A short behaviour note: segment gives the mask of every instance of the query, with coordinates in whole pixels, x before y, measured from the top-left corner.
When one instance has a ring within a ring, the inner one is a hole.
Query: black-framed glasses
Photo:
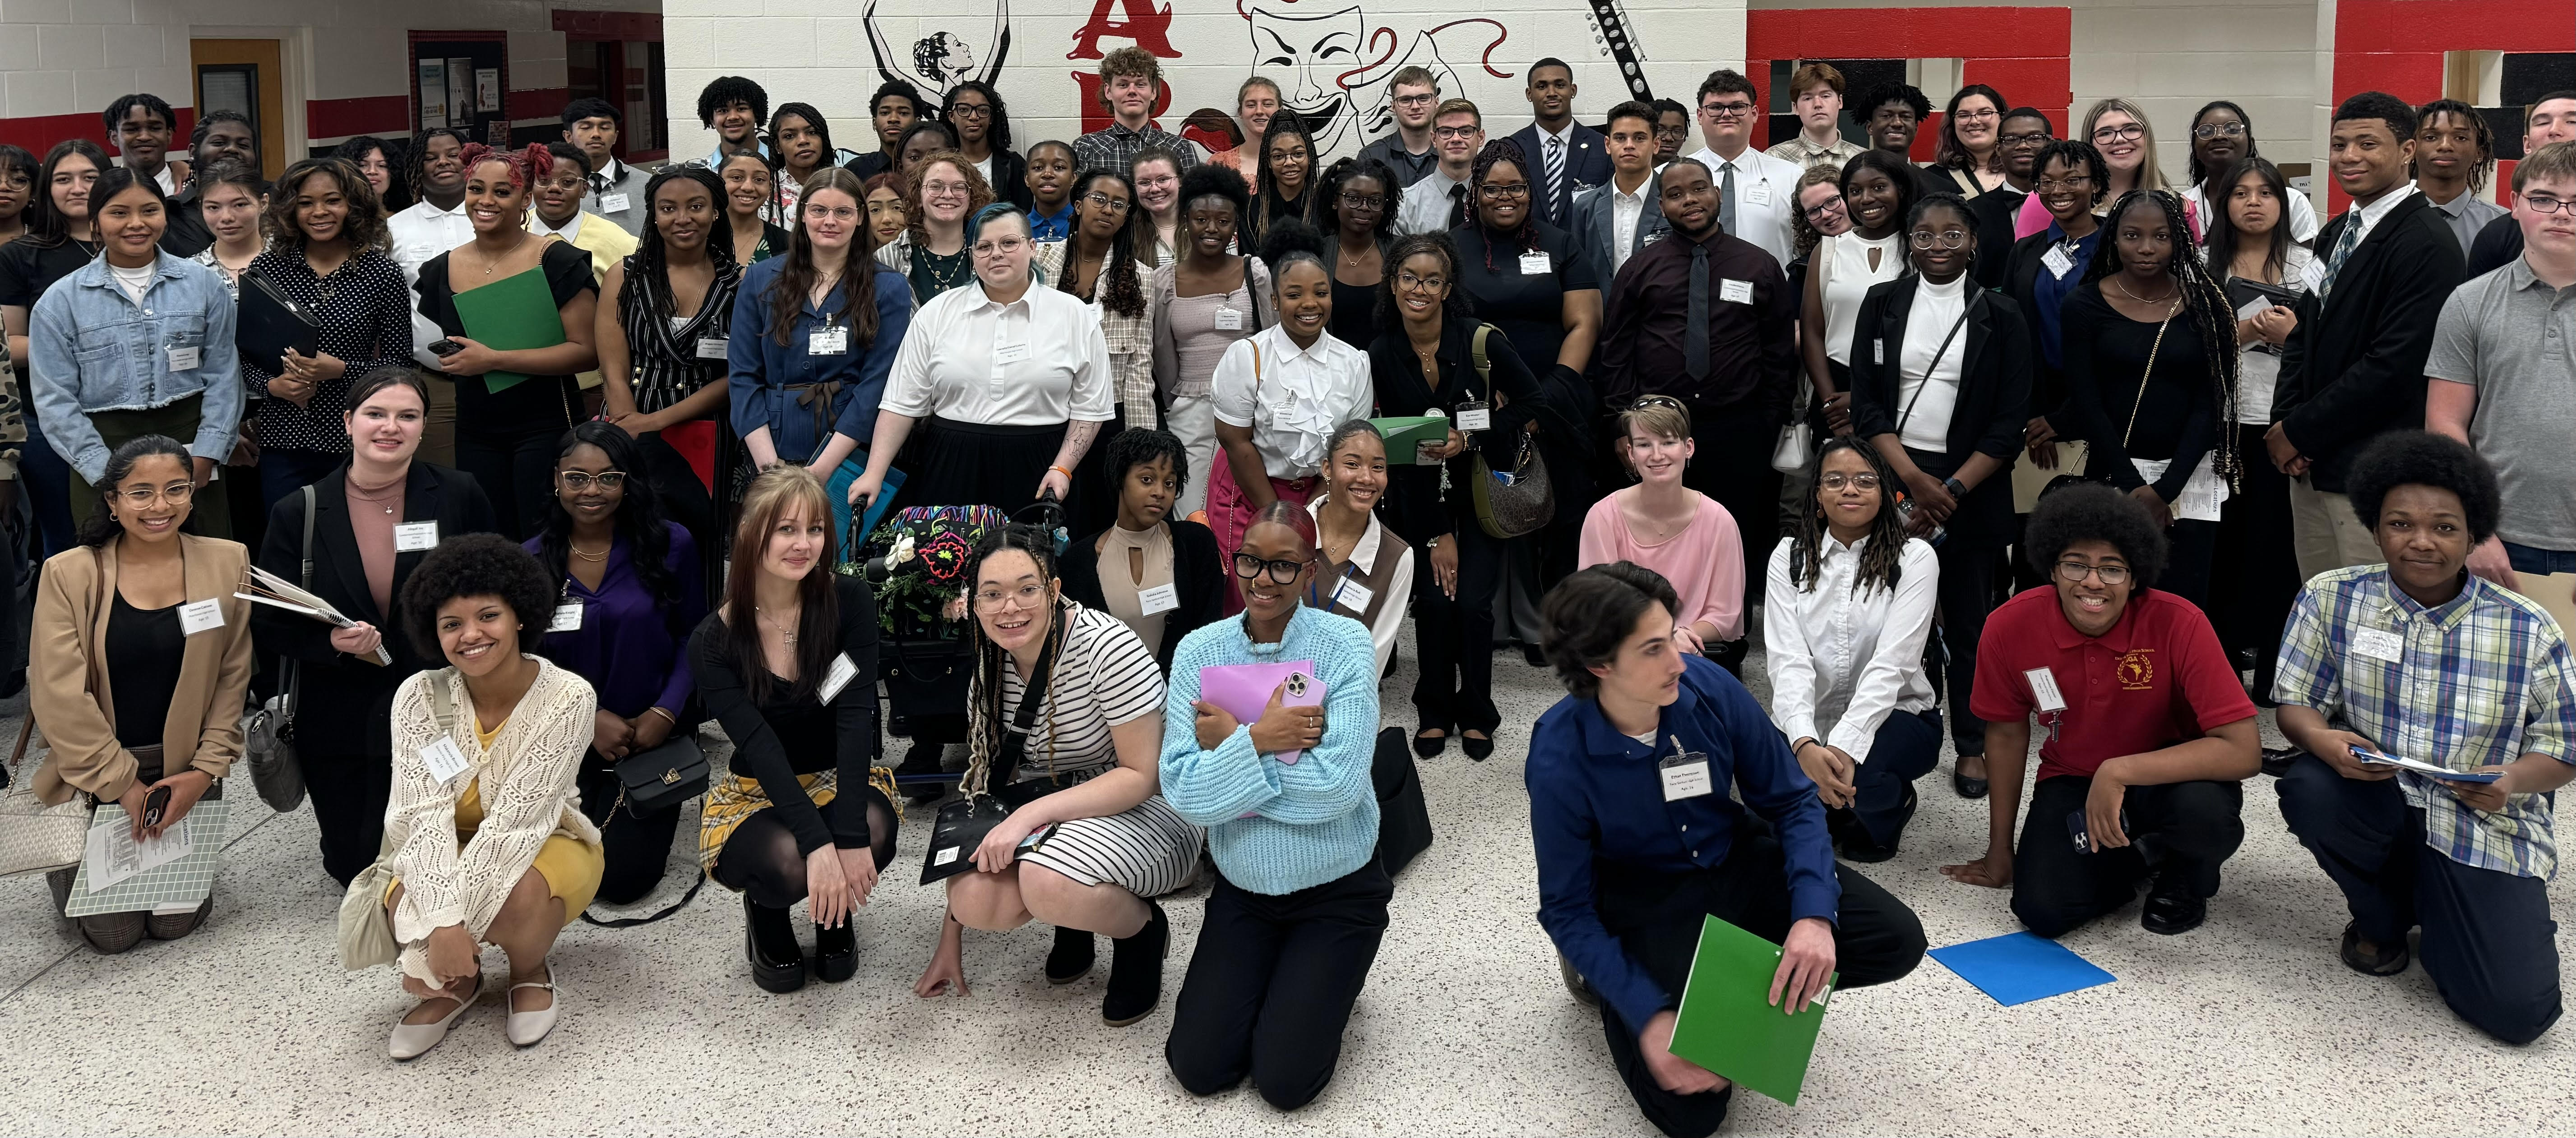
[[[1845,211],[1846,206],[1844,199],[1838,195],[1805,208],[1801,211],[1811,221],[1819,221]]]
[[[557,477],[564,488],[577,493],[587,490],[595,481],[603,490],[620,490],[627,476],[623,471],[609,470],[595,474],[581,471],[567,471],[559,473]]]
[[[1406,270],[1399,270],[1395,277],[1397,285],[1403,290],[1420,290],[1436,292],[1443,290],[1448,283],[1443,276],[1418,276]]]
[[[1340,195],[1339,200],[1342,205],[1353,208],[1383,208],[1387,202],[1387,197],[1382,194],[1367,194],[1345,191]]]
[[[1435,101],[1436,96],[1426,93],[1393,96],[1390,101],[1396,106],[1412,107],[1428,105]]]
[[[1702,111],[1713,118],[1722,119],[1747,118],[1755,112],[1754,103],[1716,103],[1703,106]]]
[[[993,112],[993,108],[985,104],[970,104],[961,102],[954,105],[948,113],[951,118],[973,118],[980,119],[989,118]]]
[[[1530,188],[1526,183],[1518,184],[1489,184],[1478,186],[1479,196],[1488,200],[1524,199],[1529,196]]]
[[[1435,137],[1442,138],[1470,138],[1481,132],[1481,126],[1443,126],[1434,128]]]
[[[1127,200],[1113,197],[1102,192],[1094,191],[1084,195],[1081,200],[1102,209],[1117,213],[1123,213],[1131,207]]]
[[[1307,562],[1280,560],[1265,560],[1247,552],[1237,551],[1233,563],[1236,576],[1249,580],[1266,575],[1269,581],[1275,584],[1292,584],[1306,566]]]
[[[2130,580],[2131,572],[2129,566],[2118,564],[2091,564],[2078,561],[2062,560],[2056,563],[2056,575],[2068,584],[2079,584],[2088,576],[2097,576],[2105,586],[2118,586]]]
[[[1929,230],[1914,230],[1909,235],[1910,242],[1918,247],[1946,250],[1955,250],[1968,244],[1970,240],[1969,233],[1959,229],[1948,229],[1936,233]]]
[[[2143,125],[2133,123],[2122,125],[2098,127],[2092,131],[2092,140],[2098,144],[2113,141],[2136,141],[2144,138],[2145,130]]]
[[[2242,137],[2248,133],[2246,126],[2240,122],[2202,124],[2194,127],[2192,132],[2195,138],[2206,140],[2223,137]]]
[[[2052,139],[2047,131],[2038,132],[2018,132],[1998,134],[1998,144],[2005,147],[2044,146]]]
[[[1657,139],[1669,138],[1688,138],[1688,126],[1673,126],[1657,125],[1652,132]]]
[[[2536,214],[2549,215],[2564,211],[2576,212],[2576,200],[2558,198],[2545,195],[2527,193],[2522,195],[2520,200]]]

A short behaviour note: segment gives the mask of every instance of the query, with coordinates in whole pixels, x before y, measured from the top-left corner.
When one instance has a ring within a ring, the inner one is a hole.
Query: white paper
[[[399,552],[427,551],[435,548],[439,541],[438,524],[434,521],[397,524],[394,529],[395,549]]]
[[[101,813],[114,811],[120,823],[87,831],[88,892],[96,893],[142,872],[176,861],[190,852],[189,827],[191,819],[184,817],[165,828],[159,838],[135,839],[130,824],[125,824],[122,805],[110,803],[99,806]]]
[[[625,212],[630,206],[629,196],[622,193],[602,195],[599,201],[600,212],[613,213]]]
[[[171,372],[194,370],[201,365],[202,348],[194,346],[180,347],[174,346],[167,349],[168,367]]]
[[[1726,279],[1721,281],[1720,292],[1720,300],[1729,303],[1751,304],[1753,300],[1752,284],[1742,280]]]
[[[1176,610],[1180,607],[1175,583],[1138,589],[1138,597],[1143,615],[1150,616]]]
[[[2053,278],[2061,279],[2074,268],[2074,258],[2064,244],[2051,246],[2043,256],[2043,264],[2050,272]]]
[[[2040,711],[2063,711],[2066,704],[2049,668],[2042,667],[2026,670],[2025,675],[2030,685]]]
[[[582,626],[586,606],[577,600],[560,604],[554,609],[548,629],[549,633],[578,631]]]
[[[699,359],[720,360],[727,359],[729,355],[729,337],[702,337],[696,342],[695,357]]]
[[[1215,314],[1214,322],[1216,330],[1225,331],[1239,331],[1244,327],[1243,312],[1228,307],[1220,307]]]
[[[1694,761],[1659,768],[1664,797],[1667,802],[1706,795],[1712,792],[1713,785],[1709,763],[1704,756]]]
[[[2394,632],[2380,629],[2365,628],[2357,630],[2353,642],[2353,649],[2362,655],[2392,663],[2402,662],[2404,644],[2401,636]]]
[[[224,623],[219,601],[211,598],[181,605],[179,615],[184,636],[192,636],[204,631],[222,627]]]
[[[1552,261],[1550,255],[1542,250],[1522,254],[1519,261],[1521,275],[1549,275],[1552,271]]]
[[[2239,320],[2251,320],[2268,311],[2274,305],[2270,298],[2258,295],[2236,310],[2236,315]]]
[[[820,701],[829,704],[857,675],[855,665],[845,653],[835,657],[819,690]]]
[[[2227,485],[2214,471],[2214,455],[2205,454],[2188,479],[2179,497],[2169,505],[2176,520],[2220,521],[2222,505],[2230,495]],[[2132,462],[2143,480],[2151,484],[2161,479],[2169,469],[2171,460],[2149,460],[2132,458]]]
[[[459,747],[449,738],[442,737],[421,748],[418,753],[436,781],[443,784],[468,768],[469,764]]]
[[[1334,603],[1349,610],[1355,614],[1365,613],[1374,596],[1373,589],[1356,579],[1345,578],[1335,592]]]

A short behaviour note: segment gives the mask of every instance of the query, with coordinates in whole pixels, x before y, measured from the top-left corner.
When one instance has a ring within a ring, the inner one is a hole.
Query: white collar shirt
[[[1621,268],[1635,249],[1635,238],[1649,192],[1653,192],[1658,183],[1655,175],[1650,173],[1634,194],[1618,190],[1615,174],[1601,189],[1609,195],[1613,226],[1610,260],[1613,276]],[[1604,281],[1605,290],[1610,282]]]
[[[1774,723],[1792,742],[1811,737],[1866,763],[1877,731],[1891,712],[1928,710],[1936,704],[1922,658],[1938,595],[1939,561],[1930,544],[1909,538],[1900,554],[1896,588],[1852,590],[1868,538],[1845,547],[1829,535],[1822,540],[1816,582],[1811,591],[1792,585],[1788,566],[1795,537],[1783,539],[1770,558],[1764,637]]]
[[[1211,398],[1216,421],[1233,427],[1250,428],[1268,475],[1282,479],[1308,478],[1320,472],[1329,435],[1339,424],[1367,416],[1374,395],[1368,355],[1322,331],[1311,345],[1301,349],[1280,325],[1275,323],[1229,346],[1211,376]]]
[[[1360,619],[1368,605],[1355,593],[1345,592],[1352,580],[1374,577],[1378,559],[1390,549],[1397,561],[1387,582],[1387,596],[1369,598],[1377,602],[1377,617],[1370,627],[1378,674],[1383,675],[1401,633],[1414,574],[1412,567],[1413,551],[1408,544],[1390,539],[1390,531],[1374,512],[1362,537],[1354,546],[1346,563],[1350,576],[1344,579],[1318,578],[1317,595],[1334,613]],[[1330,495],[1319,492],[1308,503],[1309,513],[1319,519]],[[1365,589],[1364,579],[1358,582]]]
[[[424,198],[387,219],[392,257],[404,272],[408,282],[416,282],[420,268],[426,261],[470,242],[475,235],[462,199],[453,210],[440,210]]]
[[[1020,299],[1006,304],[990,300],[980,282],[935,296],[916,313],[892,368],[880,409],[914,418],[934,417],[987,426],[1051,426],[1073,421],[1102,422],[1115,417],[1113,374],[1097,308],[1069,294],[1033,283]]]
[[[2410,181],[2383,195],[2369,205],[2348,207],[2360,230],[2356,242],[2366,240],[2379,222],[2395,209],[2398,204],[2420,192],[2414,182]],[[2337,240],[2342,240],[2339,233]]]
[[[1713,150],[1704,147],[1690,156],[1708,168],[1712,187],[1723,188],[1727,168],[1734,169],[1737,190],[1736,223],[1731,234],[1764,249],[1784,268],[1792,259],[1792,233],[1790,219],[1803,166],[1748,148],[1731,161],[1718,157]]]

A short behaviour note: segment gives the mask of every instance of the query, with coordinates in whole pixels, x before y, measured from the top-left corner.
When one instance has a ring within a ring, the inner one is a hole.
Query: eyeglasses
[[[2536,214],[2549,215],[2564,211],[2576,214],[2576,200],[2562,199],[2545,195],[2527,193],[2521,196],[2521,202]]]
[[[192,482],[175,482],[165,487],[140,487],[118,492],[118,496],[130,505],[139,508],[148,506],[158,499],[174,505],[185,504],[191,500],[195,488]]]
[[[1266,574],[1269,581],[1275,584],[1291,584],[1306,566],[1307,562],[1263,559],[1250,553],[1238,551],[1234,556],[1233,564],[1236,576],[1249,580]]]
[[[1127,200],[1112,197],[1104,193],[1094,191],[1084,195],[1081,200],[1099,208],[1115,213],[1123,213],[1131,207]]]
[[[1839,491],[1848,487],[1865,491],[1876,490],[1880,485],[1880,477],[1874,473],[1846,474],[1842,472],[1828,472],[1819,476],[1818,483],[1824,490]]]
[[[1311,158],[1311,151],[1305,147],[1300,146],[1293,149],[1270,152],[1270,158],[1273,163],[1282,162],[1303,162]]]
[[[2223,137],[2241,137],[2248,133],[2245,125],[2239,121],[2229,123],[2205,124],[2195,126],[2192,132],[2195,138],[2206,140]]]
[[[808,221],[835,220],[845,222],[854,221],[859,215],[859,210],[851,207],[830,207],[817,203],[808,203],[802,212]]]
[[[1452,126],[1450,127],[1434,127],[1434,135],[1438,138],[1448,138],[1463,139],[1470,138],[1481,132],[1481,126]]]
[[[2042,193],[2072,192],[2084,190],[2089,187],[2091,180],[2090,175],[2076,175],[2062,179],[2039,178],[2035,184],[2036,189]]]
[[[1812,221],[1819,221],[1844,211],[1846,207],[1843,199],[1839,195],[1804,208],[1801,212]]]
[[[2099,127],[2093,130],[2092,139],[2096,144],[2114,141],[2138,141],[2144,137],[2145,129],[2143,125],[2133,123],[2124,125]]]
[[[988,614],[1000,611],[1006,607],[1023,610],[1038,608],[1046,592],[1045,587],[1035,584],[1025,584],[1014,590],[991,588],[979,591],[974,598],[974,606],[978,612]]]
[[[2037,132],[2019,132],[1998,134],[1998,144],[2006,147],[2043,146],[2051,140],[2051,136],[2045,131]]]
[[[1343,192],[1338,199],[1342,205],[1353,208],[1383,209],[1387,202],[1387,197],[1382,194],[1364,194],[1352,192]]]
[[[1014,255],[1033,243],[1024,238],[1015,235],[977,242],[972,249],[973,254],[979,258],[1000,255]]]
[[[1915,230],[1909,234],[1910,242],[1917,247],[1945,250],[1954,250],[1969,244],[1970,237],[1967,232],[1957,229],[1948,229],[1937,233],[1927,230]]]
[[[2105,564],[2097,565],[2076,561],[2067,560],[2056,562],[2056,573],[2059,578],[2069,584],[2081,583],[2088,576],[2098,576],[2103,585],[2117,586],[2129,581],[2131,574],[2130,567],[2118,564]]]
[[[993,108],[985,104],[970,104],[961,102],[953,106],[948,113],[951,118],[969,118],[982,119],[989,118],[993,112]]]
[[[1437,292],[1445,288],[1447,283],[1445,278],[1437,275],[1425,277],[1416,275],[1408,271],[1398,270],[1395,279],[1401,289]]]
[[[1744,103],[1714,103],[1702,106],[1702,112],[1713,118],[1722,120],[1744,118],[1751,116],[1754,111],[1754,105],[1748,101]]]
[[[1429,105],[1435,101],[1436,95],[1425,93],[1423,94],[1399,95],[1393,97],[1391,101],[1395,106],[1414,107]]]
[[[1688,132],[1687,126],[1668,126],[1658,125],[1653,132],[1654,136],[1659,139],[1670,138],[1687,138]]]
[[[924,182],[922,189],[925,197],[952,198],[966,197],[969,192],[968,184],[961,182]]]
[[[1960,121],[1976,121],[1997,119],[2001,116],[1999,111],[1991,109],[1965,110],[1956,112],[1952,117]]]
[[[1530,187],[1525,183],[1519,184],[1485,184],[1478,187],[1479,196],[1488,200],[1523,199],[1528,198]]]
[[[585,491],[596,482],[604,491],[621,489],[627,476],[624,472],[611,470],[595,474],[579,471],[560,472],[557,477],[563,488],[577,493]]]

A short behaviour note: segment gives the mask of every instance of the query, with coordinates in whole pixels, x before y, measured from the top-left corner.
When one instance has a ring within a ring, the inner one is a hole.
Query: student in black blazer
[[[2284,348],[2266,445],[2270,462],[2290,477],[2294,535],[2302,578],[2336,568],[2384,561],[2371,532],[2361,526],[2344,494],[2352,461],[2371,439],[2385,431],[2422,429],[2427,389],[2424,369],[2439,313],[2450,293],[2468,277],[2465,258],[2441,217],[2406,177],[2414,150],[2415,114],[2405,102],[2382,92],[2365,92],[2346,99],[2336,110],[2329,135],[2337,182],[2355,204],[2320,230],[2315,247],[2325,266],[2323,284],[2297,304],[2298,322]]]
[[[1912,274],[1870,288],[1857,315],[1850,369],[1851,414],[1856,435],[1868,439],[1899,477],[1914,504],[1911,531],[1926,538],[1935,522],[1947,528],[1946,540],[1938,546],[1943,643],[1948,647],[1951,731],[1962,765],[1954,774],[1964,794],[1983,781],[1984,724],[1969,714],[1978,638],[1995,598],[1993,574],[2003,548],[2015,535],[2009,468],[2023,444],[2032,373],[2030,341],[2017,303],[1979,288],[1966,274],[1976,242],[1977,222],[1966,201],[1944,192],[1916,203],[1907,221]]]
[[[309,487],[312,505],[309,589],[358,624],[348,630],[265,605],[252,606],[252,631],[258,652],[287,657],[296,664],[300,687],[294,724],[296,748],[316,815],[325,870],[344,885],[378,857],[391,783],[390,707],[394,691],[407,676],[445,662],[418,656],[408,636],[386,634],[395,622],[392,601],[432,545],[458,534],[496,532],[496,516],[482,488],[464,472],[415,460],[427,405],[425,381],[410,368],[382,368],[354,384],[344,422],[354,451],[350,460]],[[257,564],[293,583],[303,579],[307,495],[299,490],[274,504]],[[390,658],[390,665],[377,663],[378,649]]]
[[[1655,113],[1650,104],[1632,101],[1614,106],[1605,124],[1610,132],[1604,145],[1611,148],[1606,179],[1576,195],[1572,208],[1572,224],[1564,226],[1574,235],[1578,249],[1595,261],[1595,278],[1606,292],[1627,258],[1671,229],[1661,212],[1659,190],[1654,181],[1654,143]],[[1626,250],[1617,250],[1617,198],[1631,194],[1640,200],[1639,211]]]
[[[1226,574],[1213,533],[1202,523],[1168,517],[1190,473],[1186,447],[1176,435],[1160,429],[1131,428],[1108,440],[1105,463],[1110,479],[1119,489],[1118,518],[1111,528],[1076,539],[1056,565],[1064,595],[1086,607],[1108,612],[1128,624],[1156,653],[1158,662],[1168,676],[1177,646],[1186,635],[1222,616]],[[1117,597],[1108,597],[1104,582],[1115,574],[1127,576]],[[1173,594],[1162,598],[1155,586],[1168,581]],[[1177,608],[1163,607],[1161,601],[1177,601]]]
[[[2096,148],[2084,141],[2060,140],[2046,144],[2035,161],[2034,190],[2051,217],[2051,226],[2012,243],[1999,290],[2019,307],[2030,339],[2031,395],[2024,441],[2036,461],[2043,458],[2062,473],[2082,473],[2062,464],[2055,445],[2059,437],[2074,440],[2062,371],[2058,317],[2065,299],[2080,285],[2103,238],[2101,222],[2095,212],[2104,202],[2109,182],[2108,166]]]
[[[1561,229],[1570,228],[1575,191],[1608,181],[1612,167],[1603,134],[1574,120],[1573,101],[1578,91],[1568,64],[1552,56],[1538,61],[1529,69],[1525,91],[1536,120],[1511,136],[1529,159],[1528,177],[1540,220]],[[1564,167],[1554,195],[1547,193],[1546,162],[1550,141],[1559,143]]]

